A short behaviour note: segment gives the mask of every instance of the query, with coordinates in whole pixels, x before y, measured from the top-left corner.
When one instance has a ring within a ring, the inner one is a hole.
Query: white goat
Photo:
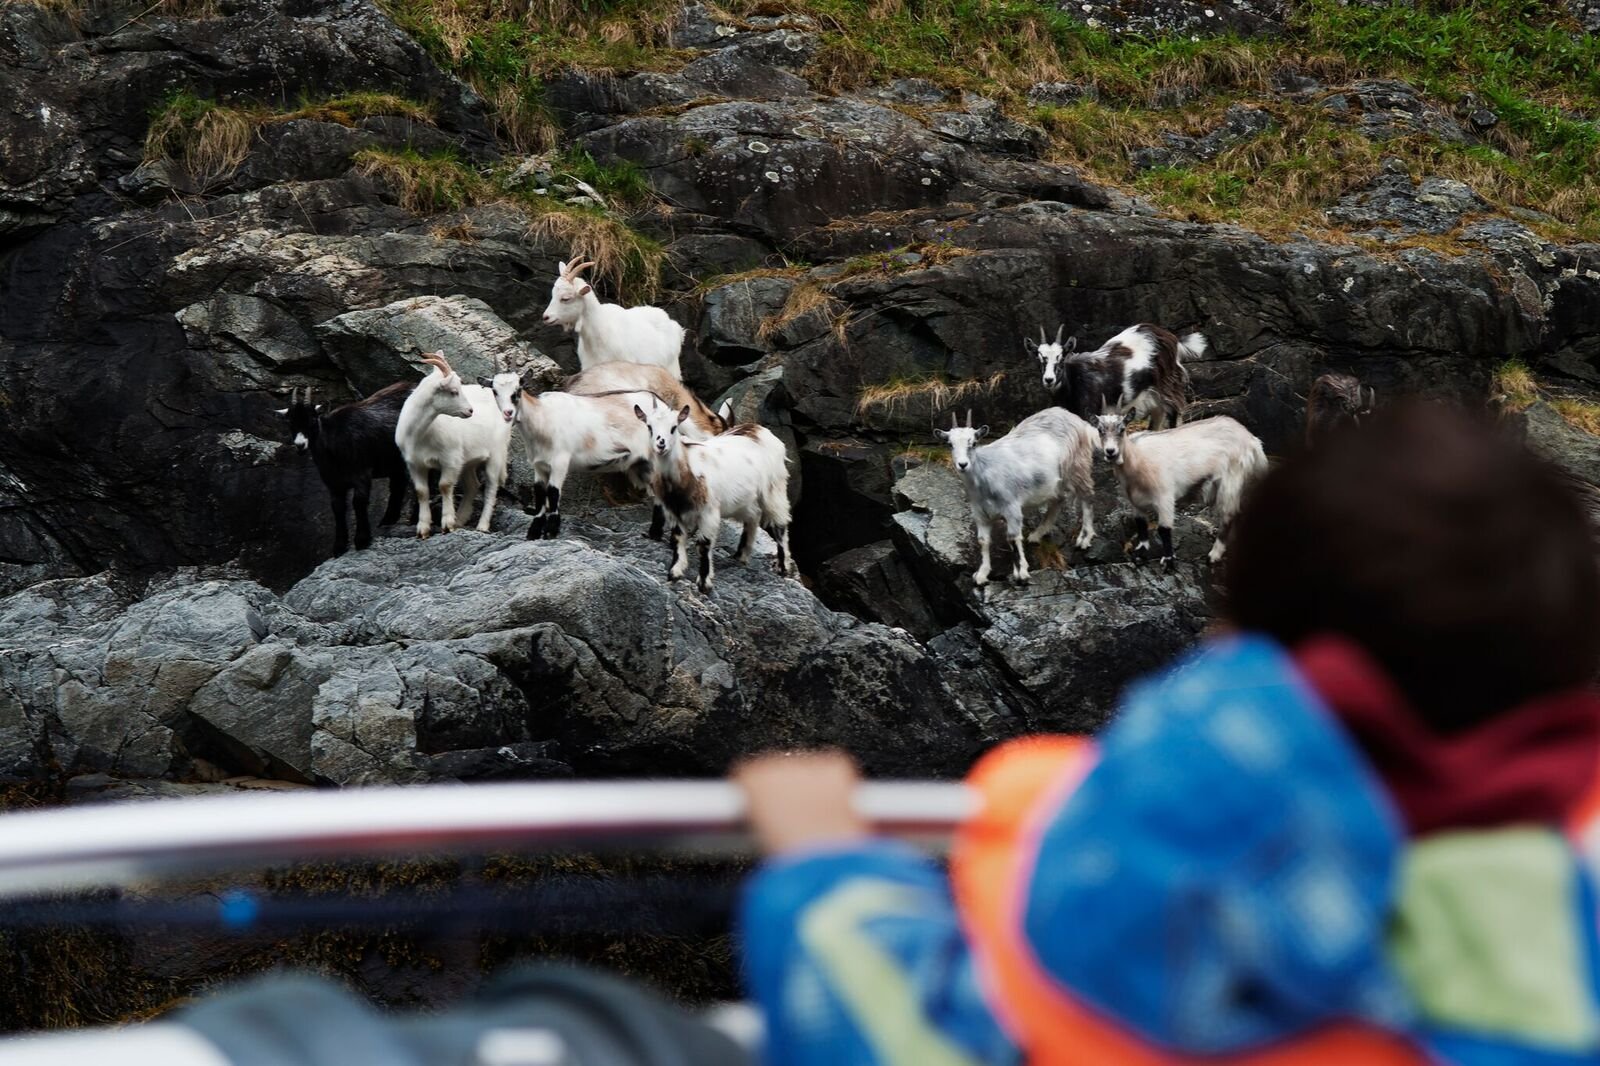
[[[560,262],[558,266],[559,274],[543,317],[545,325],[560,325],[564,331],[576,334],[578,359],[583,370],[608,362],[637,362],[663,367],[675,379],[681,380],[680,356],[686,330],[659,308],[651,306],[625,308],[618,304],[601,303],[590,283],[578,276],[582,271],[593,266],[593,262]]]
[[[632,392],[650,393],[674,411],[688,405],[692,414],[682,430],[688,440],[704,440],[723,432],[733,423],[732,401],[726,401],[714,412],[688,388],[659,366],[630,362],[610,362],[595,366],[567,379],[564,388],[570,394],[588,396],[611,396]],[[646,535],[652,539],[661,540],[665,531],[665,511],[659,500],[653,499],[652,520]],[[640,477],[635,477],[637,487],[649,491],[649,478],[647,469]]]
[[[526,538],[558,537],[561,523],[560,500],[566,478],[572,469],[590,472],[627,473],[640,485],[648,483],[647,437],[631,413],[635,404],[651,398],[647,392],[634,392],[594,397],[552,392],[537,395],[525,389],[516,373],[503,372],[490,379],[494,403],[506,427],[516,426],[534,470],[534,516]]]
[[[486,483],[483,512],[476,528],[484,533],[489,530],[497,495],[506,475],[510,428],[496,417],[492,393],[475,385],[464,385],[439,351],[422,360],[435,369],[417,385],[401,409],[394,438],[403,456],[418,500],[418,538],[425,539],[431,534],[432,518],[429,503],[429,471],[438,470],[441,501],[441,531],[448,533],[471,520],[480,466]],[[457,482],[464,477],[464,512],[458,519],[454,494]]]
[[[1011,578],[1020,584],[1029,581],[1029,570],[1023,547],[1023,510],[1039,504],[1048,504],[1040,524],[1027,539],[1036,544],[1052,531],[1063,506],[1074,497],[1078,502],[1081,526],[1074,546],[1086,550],[1094,538],[1092,467],[1095,441],[1091,426],[1063,408],[1051,407],[1025,418],[1009,433],[987,446],[975,446],[987,434],[988,426],[973,429],[970,409],[965,428],[958,426],[953,412],[950,430],[934,429],[935,434],[950,443],[953,462],[963,481],[981,554],[981,563],[973,578],[978,587],[986,586],[991,568],[992,524],[1001,520],[1016,557]]]
[[[713,550],[724,518],[742,523],[743,532],[735,558],[743,564],[749,561],[758,527],[766,529],[777,545],[778,571],[792,577],[797,571],[789,551],[788,530],[790,515],[787,487],[787,454],[780,439],[755,422],[736,425],[722,434],[700,442],[685,440],[680,430],[692,413],[687,405],[676,411],[652,397],[634,407],[634,415],[647,429],[650,446],[651,492],[661,501],[680,531],[669,578],[680,578],[687,568],[687,545],[691,536],[699,541],[701,549],[699,590],[710,595],[714,579]]]
[[[1217,536],[1207,559],[1214,564],[1223,559],[1227,534],[1248,483],[1265,472],[1268,464],[1261,441],[1231,417],[1217,416],[1166,430],[1127,434],[1127,418],[1112,414],[1098,416],[1099,442],[1136,514],[1135,558],[1141,561],[1150,557],[1149,529],[1145,512],[1155,509],[1163,551],[1163,567],[1170,569],[1173,562],[1172,528],[1178,501],[1191,494],[1203,494],[1217,525]]]

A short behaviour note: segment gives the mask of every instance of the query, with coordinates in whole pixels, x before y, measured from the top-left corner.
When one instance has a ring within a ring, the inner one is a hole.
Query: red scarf
[[[1309,639],[1293,651],[1300,672],[1331,708],[1384,783],[1414,837],[1447,829],[1480,828],[1527,822],[1561,824],[1594,787],[1600,762],[1600,696],[1586,689],[1548,694],[1461,732],[1443,737],[1430,730],[1379,666],[1362,648],[1345,638],[1329,635]]]

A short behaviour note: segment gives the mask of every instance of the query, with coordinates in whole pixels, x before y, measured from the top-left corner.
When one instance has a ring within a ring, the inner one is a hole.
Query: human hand
[[[826,844],[848,842],[864,838],[870,829],[854,812],[853,797],[861,778],[853,761],[846,753],[833,751],[762,754],[736,763],[729,777],[746,794],[748,820],[765,855],[777,855]]]

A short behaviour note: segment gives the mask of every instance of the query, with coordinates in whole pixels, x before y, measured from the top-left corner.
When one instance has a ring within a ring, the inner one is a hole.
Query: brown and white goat
[[[687,545],[691,536],[699,542],[701,553],[699,591],[712,593],[714,577],[713,552],[724,518],[743,524],[743,532],[735,558],[742,563],[749,562],[758,528],[764,528],[776,543],[778,572],[793,577],[797,571],[789,551],[788,532],[790,513],[787,486],[787,453],[781,440],[757,423],[744,423],[706,441],[687,441],[682,430],[692,416],[687,404],[676,411],[651,396],[632,408],[636,419],[646,427],[649,445],[652,493],[661,501],[679,531],[669,578],[680,578],[687,568]]]

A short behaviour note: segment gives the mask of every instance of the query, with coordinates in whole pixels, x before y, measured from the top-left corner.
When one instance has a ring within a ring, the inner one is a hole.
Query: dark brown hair
[[[1223,610],[1233,624],[1271,635],[1289,647],[1315,633],[1334,632],[1353,638],[1381,663],[1420,713],[1442,732],[1468,726],[1533,696],[1590,682],[1600,667],[1600,572],[1590,523],[1563,474],[1482,419],[1441,404],[1402,404],[1281,465],[1259,483],[1235,522],[1224,580]]]

